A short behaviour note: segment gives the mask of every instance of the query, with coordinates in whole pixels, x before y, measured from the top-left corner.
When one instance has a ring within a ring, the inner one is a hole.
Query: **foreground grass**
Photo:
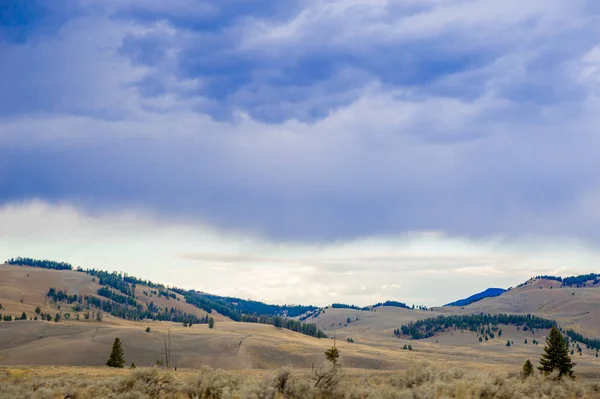
[[[342,370],[334,369],[312,374],[297,374],[285,369],[269,374],[260,375],[244,372],[227,371],[204,368],[190,372],[171,372],[158,369],[148,369],[124,370],[113,373],[103,372],[45,373],[43,369],[22,369],[12,368],[0,369],[0,398],[204,398],[209,399],[244,398],[270,399],[295,398],[386,398],[413,399],[446,398],[600,398],[600,381],[580,381],[568,379],[557,380],[554,376],[537,376],[526,379],[497,374],[469,372],[458,370],[440,370],[424,363],[410,368],[406,372],[390,375],[369,374],[365,375],[345,375]]]

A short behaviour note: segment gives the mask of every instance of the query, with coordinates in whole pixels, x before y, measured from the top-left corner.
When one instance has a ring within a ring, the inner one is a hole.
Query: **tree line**
[[[50,269],[57,270],[72,270],[73,268],[71,264],[63,262],[59,262],[46,260],[40,260],[31,258],[23,257],[19,257],[6,260],[5,263],[12,265],[22,265],[40,268]]]
[[[549,329],[556,325],[556,321],[529,314],[525,315],[507,314],[486,314],[482,313],[477,315],[451,315],[447,316],[441,315],[437,317],[424,319],[413,322],[403,325],[399,328],[394,330],[394,334],[398,336],[402,335],[409,336],[413,339],[422,339],[432,337],[437,333],[445,331],[451,328],[461,329],[476,332],[483,327],[488,325],[495,326],[499,324],[521,326],[527,327],[529,329]]]

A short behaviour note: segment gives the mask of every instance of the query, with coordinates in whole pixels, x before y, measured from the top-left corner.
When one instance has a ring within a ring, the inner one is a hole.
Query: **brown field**
[[[115,336],[122,340],[127,364],[134,362],[139,366],[149,367],[164,359],[164,341],[170,329],[172,364],[180,370],[193,370],[205,366],[234,370],[269,370],[288,367],[302,373],[325,367],[324,351],[333,345],[332,339],[318,339],[268,325],[234,322],[217,315],[216,329],[210,330],[205,324],[186,328],[177,323],[145,321],[131,322],[105,315],[103,321],[63,321],[59,323],[36,321],[0,322],[0,366],[72,366],[101,367],[106,362]],[[458,367],[475,371],[517,373],[527,358],[536,364],[542,350],[547,331],[537,330],[534,335],[509,326],[502,326],[503,336],[480,344],[475,333],[459,330],[449,331],[432,338],[417,341],[395,338],[393,330],[406,322],[445,313],[488,312],[532,313],[554,318],[569,326],[582,326],[582,331],[594,333],[589,337],[599,337],[593,332],[600,330],[595,314],[600,302],[600,288],[537,288],[533,285],[515,289],[500,297],[487,299],[465,308],[438,308],[428,311],[409,310],[383,306],[373,311],[328,308],[318,318],[306,320],[318,324],[330,337],[334,337],[341,353],[340,362],[346,372],[372,370],[377,373],[388,373],[406,369],[410,366],[422,362],[431,362],[442,368]],[[73,293],[93,293],[99,287],[87,274],[16,266],[0,265],[0,313],[18,316],[24,311],[31,316],[38,305],[46,312],[57,312],[55,305],[46,300],[46,292],[50,286]],[[581,356],[575,356],[577,374],[582,377],[600,377],[600,362],[593,351],[584,349]],[[171,299],[168,304],[188,312],[193,310],[202,316],[202,311],[183,302]],[[152,300],[159,304],[157,296],[146,296],[141,292],[150,288],[139,287],[135,294],[144,302]],[[406,344],[412,345],[413,351],[401,349]],[[512,347],[506,347],[506,340],[514,341]],[[537,346],[532,344],[533,337],[541,342]],[[152,328],[150,333],[145,332],[146,327]],[[345,342],[350,337],[355,343]]]
[[[600,382],[593,380],[563,378],[559,380],[555,375],[524,378],[518,375],[510,376],[501,373],[475,372],[466,372],[462,370],[442,368],[428,364],[415,364],[403,372],[386,373],[361,370],[358,372],[337,367],[333,367],[323,371],[307,372],[284,369],[265,372],[249,371],[224,371],[204,367],[199,369],[171,371],[143,368],[132,370],[123,369],[62,367],[44,367],[26,368],[22,367],[0,368],[0,398],[156,398],[251,399],[402,399],[455,398],[459,399],[486,398],[518,399],[525,398],[594,399],[600,397]]]

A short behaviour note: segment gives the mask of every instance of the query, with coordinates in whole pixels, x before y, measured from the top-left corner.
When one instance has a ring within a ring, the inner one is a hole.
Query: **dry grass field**
[[[244,396],[241,385],[246,384],[252,392],[267,391],[255,397],[276,397],[267,381],[277,369],[284,367],[291,369],[297,384],[310,387],[311,371],[327,368],[323,352],[334,344],[332,339],[318,339],[269,325],[234,322],[220,315],[214,315],[217,321],[214,330],[199,324],[187,329],[178,323],[149,321],[133,322],[105,315],[102,322],[89,320],[52,322],[25,320],[0,323],[0,379],[12,389],[30,389],[39,383],[60,388],[41,389],[32,397],[61,397],[49,392],[63,393],[74,389],[79,397],[84,397],[82,384],[93,384],[103,395],[121,384],[139,384],[139,379],[172,380],[175,387],[192,386],[200,369],[204,379],[224,378],[236,386],[220,397]],[[467,373],[499,373],[503,376],[518,374],[526,358],[537,364],[548,330],[537,330],[534,334],[503,325],[503,336],[480,343],[475,333],[453,329],[424,340],[395,338],[392,330],[407,322],[443,314],[488,312],[532,313],[556,319],[567,326],[576,328],[594,337],[600,336],[596,311],[600,306],[600,289],[596,287],[575,289],[543,286],[544,281],[511,290],[500,297],[486,299],[463,308],[437,308],[427,311],[380,307],[372,311],[328,308],[316,318],[305,320],[315,323],[331,337],[335,337],[346,382],[358,390],[356,396],[345,387],[340,397],[480,397],[476,396],[445,396],[413,393],[455,389],[476,392],[482,389],[475,377],[439,377],[440,371],[431,371],[440,378],[451,378],[449,383],[426,382],[427,388],[398,387],[390,380],[415,365],[429,362],[442,370],[459,369]],[[56,305],[45,299],[49,286],[79,294],[92,293],[100,286],[89,276],[82,273],[0,265],[0,313],[17,316],[24,312],[32,316],[36,305],[46,312],[57,313]],[[147,369],[133,375],[128,370],[112,371],[103,366],[108,358],[113,340],[118,337],[122,340],[127,366],[133,361],[140,368],[149,368],[164,359],[164,342],[170,331],[172,365],[179,367],[176,375]],[[600,378],[600,362],[593,351],[584,348],[581,355],[575,354],[576,372],[580,379]],[[587,388],[570,386],[559,388],[579,394],[563,397],[599,397]],[[141,302],[167,300],[143,294],[152,291],[146,287],[137,287],[136,296]],[[205,313],[184,302],[171,299],[168,304],[187,312]],[[109,397],[148,397],[114,391]],[[303,397],[327,397],[313,389]],[[161,390],[157,397],[178,397],[169,395]],[[527,389],[517,378],[510,382]],[[209,369],[205,367],[229,370],[235,374]],[[86,375],[86,382],[80,382],[77,375]],[[485,374],[485,381],[497,381]],[[497,389],[507,383],[493,383]],[[508,339],[513,343],[510,347],[505,346]],[[410,344],[413,350],[401,349]],[[62,377],[71,382],[60,383]],[[235,384],[229,380],[243,379]],[[422,368],[419,373],[430,373]]]
[[[524,398],[593,399],[600,397],[600,381],[564,378],[559,380],[553,375],[545,377],[538,375],[526,378],[498,373],[478,372],[466,372],[462,370],[442,368],[428,364],[415,364],[405,371],[390,373],[363,371],[355,372],[337,368],[314,372],[296,371],[284,369],[265,372],[249,371],[224,371],[204,367],[199,369],[171,371],[143,368],[133,370],[71,367],[0,368],[0,398],[167,398],[240,399],[344,399],[409,399],[454,398],[458,399],[487,398],[518,399]]]

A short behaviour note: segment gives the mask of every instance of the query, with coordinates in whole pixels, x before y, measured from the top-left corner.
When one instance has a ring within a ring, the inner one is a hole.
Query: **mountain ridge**
[[[473,303],[477,302],[486,298],[499,296],[508,291],[508,290],[501,288],[488,288],[481,292],[472,295],[466,298],[457,300],[453,302],[443,305],[443,307],[456,306],[467,306]]]

